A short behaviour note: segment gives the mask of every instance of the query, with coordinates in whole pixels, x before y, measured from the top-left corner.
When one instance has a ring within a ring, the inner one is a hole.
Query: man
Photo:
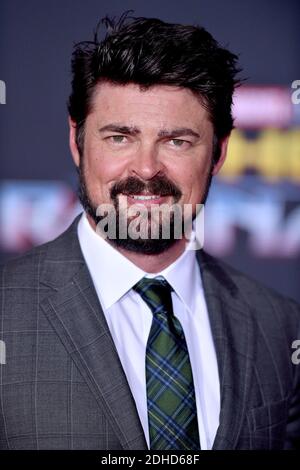
[[[199,205],[205,203],[211,179],[220,170],[225,158],[228,139],[233,126],[231,111],[232,96],[237,80],[236,56],[221,47],[203,28],[170,24],[158,20],[123,16],[117,24],[105,18],[108,32],[104,39],[77,44],[73,56],[73,83],[69,103],[71,152],[80,177],[80,198],[85,212],[60,237],[7,264],[2,268],[1,311],[1,338],[6,344],[6,364],[1,366],[0,449],[175,449],[188,450],[211,449],[279,449],[297,447],[300,438],[299,369],[292,361],[292,342],[299,337],[300,310],[298,306],[211,257],[202,250],[192,249]],[[174,230],[185,226],[189,227],[176,238]],[[171,230],[164,236],[167,223]],[[184,208],[192,209],[186,217]],[[125,237],[119,234],[125,228]]]

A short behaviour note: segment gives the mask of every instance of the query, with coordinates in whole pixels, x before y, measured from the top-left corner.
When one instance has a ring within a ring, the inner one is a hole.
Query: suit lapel
[[[221,404],[219,425],[212,449],[235,449],[245,417],[246,408],[251,381],[254,350],[253,322],[249,305],[241,298],[241,294],[238,288],[218,262],[204,252],[198,251],[197,256],[201,271],[205,294],[216,351],[219,371]]]
[[[119,439],[124,449],[148,449],[137,411],[134,399],[132,395],[116,349],[90,276],[83,259],[77,237],[77,217],[67,232],[60,237],[56,242],[48,245],[48,251],[41,280],[44,285],[52,286],[52,293],[41,301],[42,309],[84,378]]]

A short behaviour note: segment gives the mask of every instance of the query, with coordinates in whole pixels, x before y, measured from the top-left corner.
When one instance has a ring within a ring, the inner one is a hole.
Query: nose
[[[134,157],[131,161],[130,170],[131,175],[137,176],[141,179],[146,180],[150,180],[155,176],[162,171],[163,165],[159,157],[158,153],[158,148],[153,144],[142,144],[139,148]]]

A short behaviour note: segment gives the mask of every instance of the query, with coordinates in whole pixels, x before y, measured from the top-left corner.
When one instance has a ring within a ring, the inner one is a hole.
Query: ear
[[[213,171],[213,175],[216,175],[220,170],[224,163],[226,158],[227,152],[228,143],[230,135],[229,135],[225,137],[220,141],[220,156],[218,161],[214,166]]]
[[[76,140],[76,136],[77,126],[75,122],[69,117],[68,121],[69,123],[69,143],[70,149],[74,163],[78,168],[80,161],[80,156],[77,145]]]

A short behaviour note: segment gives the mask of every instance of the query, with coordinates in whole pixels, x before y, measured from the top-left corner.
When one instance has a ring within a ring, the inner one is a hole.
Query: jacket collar
[[[42,300],[41,307],[85,380],[101,408],[106,414],[107,418],[119,439],[123,449],[147,449],[147,445],[134,401],[116,349],[90,276],[82,256],[77,235],[77,225],[79,218],[78,216],[68,230],[52,243],[47,243],[43,269],[41,275],[41,283],[51,288],[50,294]]]
[[[250,306],[235,282],[233,276],[228,274],[228,267],[201,250],[197,254],[198,261],[201,269],[203,286],[209,314],[213,336],[215,343],[219,371],[221,404],[220,417],[220,422],[212,449],[235,449],[245,417],[251,383],[255,350],[254,323]],[[229,269],[234,273],[233,269]]]

